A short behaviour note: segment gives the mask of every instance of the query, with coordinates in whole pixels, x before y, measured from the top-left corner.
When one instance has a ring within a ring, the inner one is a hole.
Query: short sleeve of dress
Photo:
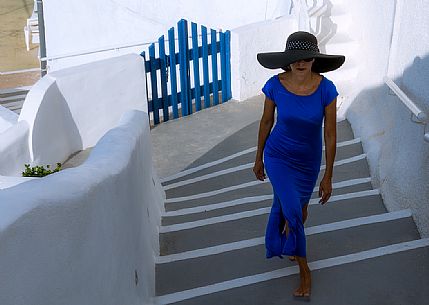
[[[336,88],[336,87],[332,81],[328,79],[326,79],[326,83],[322,102],[324,106],[325,107],[329,105],[339,94]]]
[[[275,102],[274,91],[274,77],[272,77],[266,82],[262,89],[262,91],[265,95],[268,98],[272,101]]]

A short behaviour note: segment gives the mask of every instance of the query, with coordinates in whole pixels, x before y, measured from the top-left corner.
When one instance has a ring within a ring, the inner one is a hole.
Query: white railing
[[[423,124],[425,125],[424,132],[424,137],[425,141],[429,142],[429,132],[426,132],[427,127],[429,122],[426,113],[423,112],[418,106],[413,103],[410,99],[393,81],[393,80],[386,76],[385,78],[384,76],[384,81],[387,85],[411,112],[415,117],[417,121],[412,120],[417,123]]]

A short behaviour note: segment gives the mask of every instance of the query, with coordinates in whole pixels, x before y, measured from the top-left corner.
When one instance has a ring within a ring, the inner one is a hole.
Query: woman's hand
[[[321,197],[321,199],[319,201],[322,205],[326,203],[329,199],[331,197],[332,191],[332,179],[328,177],[324,176],[321,182],[320,181],[319,193],[319,197]]]
[[[264,165],[262,160],[256,160],[253,169],[253,171],[257,179],[263,181],[266,177],[264,170]]]

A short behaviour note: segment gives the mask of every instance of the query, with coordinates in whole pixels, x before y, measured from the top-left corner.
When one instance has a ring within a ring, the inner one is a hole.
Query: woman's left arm
[[[324,175],[320,184],[319,191],[320,203],[324,204],[328,201],[332,193],[332,185],[333,167],[336,151],[336,97],[329,105],[325,107],[324,135],[325,143],[325,153],[326,167]]]

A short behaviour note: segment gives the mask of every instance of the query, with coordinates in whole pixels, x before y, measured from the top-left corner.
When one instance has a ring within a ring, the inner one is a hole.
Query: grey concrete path
[[[26,24],[26,20],[31,16],[34,4],[34,0],[0,0],[0,72],[14,71],[18,70],[35,68],[39,68],[38,51],[38,45],[32,45],[30,51],[26,50],[25,38],[23,29]],[[3,82],[7,81],[6,77],[0,77],[0,88],[16,87],[14,85],[6,87],[2,86]]]
[[[291,297],[298,284],[298,267],[286,259],[265,259],[264,232],[272,200],[272,191],[269,181],[257,182],[252,172],[260,112],[246,104],[230,104],[231,108],[248,118],[242,129],[238,124],[224,127],[232,116],[224,104],[224,112],[206,123],[210,113],[202,114],[205,120],[199,119],[199,112],[185,121],[191,130],[198,130],[201,124],[210,131],[206,134],[197,134],[187,138],[178,136],[186,127],[180,125],[180,120],[170,124],[173,131],[182,128],[175,136],[168,136],[177,142],[169,148],[179,157],[173,161],[158,149],[158,165],[164,161],[175,166],[176,172],[164,170],[163,185],[167,195],[160,233],[161,256],[157,257],[156,274],[157,303],[162,304],[221,304],[242,305],[301,304],[308,301],[314,304],[361,304],[378,305],[382,304],[421,305],[429,303],[429,291],[425,288],[429,282],[429,240],[421,239],[409,210],[387,212],[380,192],[372,187],[369,169],[360,140],[355,138],[348,122],[342,121],[337,123],[338,133],[337,154],[334,172],[334,192],[329,202],[322,207],[318,202],[316,187],[309,205],[309,218],[305,225],[307,238],[308,258],[313,277],[312,295],[310,300],[302,300]],[[220,130],[227,130],[223,136],[211,138],[216,132],[216,124]],[[255,113],[245,115],[248,108]],[[158,129],[160,136],[166,130]],[[192,150],[197,142],[198,151]]]
[[[14,112],[19,115],[21,111],[23,104],[27,94],[30,89],[30,87],[17,87],[19,88],[5,89],[0,89],[0,106],[2,106]]]
[[[165,177],[181,171],[216,145],[240,129],[260,118],[263,107],[263,97],[259,96],[243,102],[239,102],[232,100],[218,106],[205,109],[190,116],[184,117],[161,124],[152,129],[152,140],[155,166],[160,177]]]
[[[0,90],[3,89],[15,88],[23,86],[32,86],[40,79],[40,75],[38,54],[39,50],[38,45],[31,45],[30,50],[27,52],[25,41],[24,32],[24,28],[26,21],[31,15],[33,11],[34,0],[0,0]],[[22,107],[22,103],[10,107],[16,108]]]

